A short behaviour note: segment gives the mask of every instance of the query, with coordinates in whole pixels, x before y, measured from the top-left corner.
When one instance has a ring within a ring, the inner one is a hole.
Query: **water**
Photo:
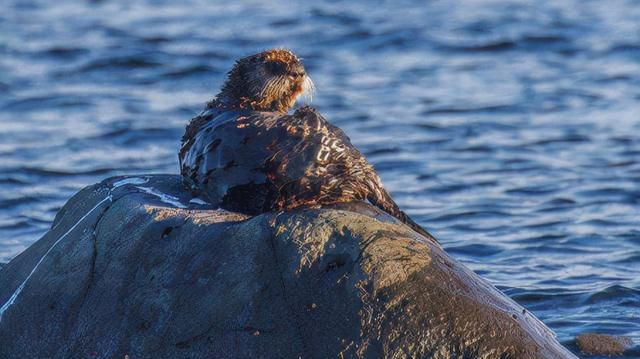
[[[3,0],[0,15],[0,262],[9,260],[45,233],[58,209],[80,188],[115,174],[178,173],[177,152],[184,125],[217,90],[235,58],[276,46],[290,47],[301,56],[318,89],[314,104],[328,119],[344,129],[375,166],[399,204],[440,239],[449,252],[542,318],[572,350],[574,335],[588,331],[627,335],[640,344],[640,25],[640,4],[632,1],[563,1],[546,2],[466,1],[455,6],[448,2],[321,2],[311,5],[186,1],[61,1]],[[626,357],[640,357],[637,349]]]

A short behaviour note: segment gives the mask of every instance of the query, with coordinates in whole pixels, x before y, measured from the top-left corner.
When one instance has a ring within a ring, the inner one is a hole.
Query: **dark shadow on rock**
[[[179,176],[147,176],[109,179],[84,189],[72,198],[58,214],[49,233],[5,266],[0,277],[0,358],[130,357],[135,358],[275,358],[387,357],[446,358],[576,358],[556,341],[551,332],[528,312],[451,257],[438,246],[366,203],[351,203],[322,208],[302,208],[288,212],[268,213],[250,218],[240,214],[210,209],[202,201],[190,198]]]

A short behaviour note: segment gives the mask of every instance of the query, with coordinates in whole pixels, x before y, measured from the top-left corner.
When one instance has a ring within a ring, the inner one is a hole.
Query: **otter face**
[[[225,105],[234,107],[247,108],[259,111],[270,111],[287,112],[295,103],[299,96],[306,92],[310,97],[314,89],[313,83],[307,75],[303,66],[297,56],[288,50],[280,49],[273,49],[238,60],[231,71],[221,93],[218,97]]]

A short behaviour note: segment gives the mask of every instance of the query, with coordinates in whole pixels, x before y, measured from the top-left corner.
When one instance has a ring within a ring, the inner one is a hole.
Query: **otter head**
[[[298,97],[304,93],[311,95],[313,88],[313,83],[307,75],[303,66],[297,56],[287,49],[272,49],[237,60],[219,94],[214,101],[215,105],[220,105],[227,108],[242,108],[260,111],[274,111],[286,113],[295,103]]]

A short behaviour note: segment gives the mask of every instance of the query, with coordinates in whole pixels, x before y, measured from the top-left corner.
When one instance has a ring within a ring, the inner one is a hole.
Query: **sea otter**
[[[328,123],[315,109],[307,106],[299,108],[292,116],[287,114],[302,93],[313,91],[313,84],[297,56],[285,49],[273,49],[237,60],[219,94],[208,103],[204,111],[190,122],[182,139],[182,147],[179,154],[182,175],[189,184],[203,194],[213,204],[228,210],[254,215],[270,211],[289,209],[304,205],[320,205],[356,201],[367,201],[395,217],[435,243],[434,237],[406,215],[390,197],[373,167],[355,147],[341,129]]]

